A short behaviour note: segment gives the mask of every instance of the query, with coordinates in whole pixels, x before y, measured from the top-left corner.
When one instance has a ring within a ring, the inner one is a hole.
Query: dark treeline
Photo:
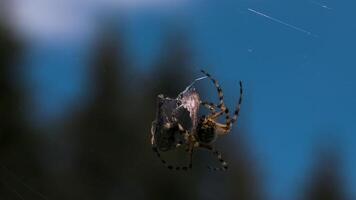
[[[264,187],[263,176],[259,170],[262,166],[253,159],[248,143],[243,137],[245,130],[239,128],[239,135],[232,140],[224,140],[224,145],[220,143],[220,148],[232,166],[227,173],[210,173],[201,163],[217,163],[209,153],[204,151],[196,155],[194,161],[198,166],[187,172],[170,171],[162,166],[151,150],[149,140],[149,130],[155,115],[156,96],[161,93],[174,97],[193,79],[192,53],[184,34],[172,34],[167,37],[161,55],[148,75],[132,71],[132,63],[126,51],[125,43],[118,30],[105,30],[93,45],[90,66],[87,66],[90,82],[89,94],[79,109],[72,109],[65,120],[40,129],[32,126],[25,119],[29,93],[13,77],[19,68],[16,62],[20,60],[25,46],[14,38],[5,26],[0,26],[0,199],[57,199],[153,199],[223,199],[262,200],[269,199]],[[339,161],[334,153],[329,151],[330,155],[320,159],[317,169],[311,173],[312,179],[307,181],[303,190],[303,199],[309,200],[336,200],[345,199],[343,186],[340,182]],[[174,161],[174,155],[169,155],[166,159]]]

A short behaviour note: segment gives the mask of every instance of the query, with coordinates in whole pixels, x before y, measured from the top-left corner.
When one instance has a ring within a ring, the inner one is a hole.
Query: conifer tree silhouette
[[[36,145],[39,140],[25,120],[25,109],[27,93],[20,85],[19,76],[17,73],[19,62],[23,55],[24,43],[14,36],[16,35],[1,19],[0,24],[0,112],[0,199],[10,199],[19,198],[19,195],[26,197],[36,196],[32,190],[37,190],[43,184],[40,180],[41,174],[40,160],[37,156],[37,152]],[[19,177],[25,177],[24,180]],[[25,180],[27,185],[24,185]],[[31,189],[27,186],[31,186]]]
[[[320,154],[320,157],[316,160],[318,161],[311,175],[310,180],[306,183],[305,200],[347,200],[347,196],[344,190],[344,185],[341,174],[341,161],[338,153],[331,150],[327,150]]]
[[[77,115],[73,121],[78,151],[77,152],[77,176],[80,181],[77,186],[77,191],[82,198],[91,199],[110,199],[116,188],[124,185],[123,178],[126,175],[124,169],[128,169],[125,156],[129,157],[128,146],[133,143],[130,141],[131,133],[129,129],[126,115],[131,108],[125,104],[129,98],[126,94],[126,89],[123,82],[125,71],[128,67],[127,60],[119,31],[112,30],[110,26],[104,28],[102,33],[99,37],[94,46],[91,65],[89,66],[90,94],[88,98],[88,104],[82,112]]]

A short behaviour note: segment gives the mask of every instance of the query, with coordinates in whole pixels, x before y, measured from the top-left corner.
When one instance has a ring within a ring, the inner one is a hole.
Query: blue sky
[[[241,123],[248,124],[249,131],[247,137],[255,149],[255,153],[264,169],[268,190],[273,198],[289,198],[295,195],[308,172],[312,167],[319,145],[331,144],[340,150],[345,166],[345,179],[349,184],[349,189],[355,196],[356,176],[356,134],[355,115],[356,111],[355,76],[356,72],[354,51],[356,44],[356,24],[351,21],[356,18],[356,1],[289,1],[275,0],[267,1],[257,0],[221,1],[201,0],[194,3],[190,1],[182,1],[182,5],[172,8],[164,6],[159,9],[141,9],[119,15],[132,56],[138,60],[138,70],[149,71],[150,64],[159,58],[159,51],[163,36],[166,31],[177,25],[186,30],[194,50],[197,75],[200,68],[204,68],[220,80],[225,92],[228,105],[233,106],[238,96],[237,81],[241,79],[245,82],[245,95]],[[30,41],[35,41],[31,47],[27,62],[29,74],[28,80],[35,90],[35,100],[38,106],[38,117],[56,116],[63,112],[62,106],[75,102],[77,96],[85,92],[85,81],[83,68],[88,40],[78,40],[82,34],[89,37],[88,32],[82,33],[68,34],[68,38],[62,38],[60,43],[50,38],[53,31],[42,40],[31,32]],[[316,36],[309,35],[297,30],[249,11],[248,7],[309,32]],[[65,79],[69,81],[59,83],[56,81]]]

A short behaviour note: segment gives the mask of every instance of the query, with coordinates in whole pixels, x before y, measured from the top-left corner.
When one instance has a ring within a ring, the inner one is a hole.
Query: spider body
[[[159,96],[157,118],[152,124],[151,135],[151,142],[153,149],[166,167],[170,169],[181,170],[179,169],[186,170],[192,168],[192,158],[194,149],[199,148],[211,151],[218,159],[223,167],[208,167],[214,171],[223,170],[227,170],[228,166],[227,162],[222,159],[222,155],[213,147],[213,144],[219,136],[227,135],[231,130],[232,124],[236,122],[239,114],[242,101],[242,83],[240,80],[240,97],[232,119],[231,120],[229,110],[224,103],[222,89],[215,79],[211,77],[211,75],[202,70],[202,71],[213,83],[217,89],[219,100],[219,104],[210,103],[201,101],[198,93],[191,87],[195,81],[203,79],[197,79],[181,93],[178,96],[176,100],[176,105],[169,117],[162,112],[163,96]],[[167,151],[181,146],[184,146],[189,154],[189,166],[177,167],[167,164],[167,162],[161,158],[159,151]],[[182,126],[181,121],[175,116],[182,108],[189,112],[189,121],[191,121],[191,128],[188,130]],[[198,117],[199,106],[207,107],[210,111],[209,115]],[[225,115],[225,123],[218,122],[218,117]]]
[[[217,138],[215,123],[215,122],[209,119],[204,119],[200,121],[198,125],[196,134],[197,138],[197,140],[199,143],[208,144],[212,144]]]

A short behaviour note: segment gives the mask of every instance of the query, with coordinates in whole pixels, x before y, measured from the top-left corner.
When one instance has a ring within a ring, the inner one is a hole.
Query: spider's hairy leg
[[[161,161],[164,166],[171,170],[178,170],[176,171],[182,170],[186,171],[191,168],[188,167],[190,166],[174,166],[167,163],[166,160],[164,160],[161,156],[160,152],[159,152],[157,147],[155,145],[154,147],[153,145],[152,150],[155,152],[157,156]]]
[[[212,119],[214,119],[218,118],[218,117],[227,112],[229,111],[226,108],[225,111],[221,111],[217,112],[217,109],[221,109],[216,104],[207,102],[201,102],[201,106],[202,105],[207,108],[211,111],[211,114],[207,116]],[[229,116],[228,117],[229,119]]]
[[[156,120],[152,122],[151,129],[151,137],[150,142],[151,140],[151,145],[155,145],[154,144],[155,139],[154,134],[156,130],[156,124],[157,124]]]
[[[215,119],[224,114],[229,114],[229,112],[227,108],[226,107],[224,111],[221,111],[217,112],[217,109],[219,109],[218,105],[217,105],[213,103],[205,102],[201,102],[201,106],[202,105],[207,108],[211,111],[211,115],[210,113],[209,118]],[[230,118],[229,115],[226,117],[229,118]]]
[[[215,150],[213,150],[213,154],[217,157],[222,166],[223,167],[207,167],[212,171],[226,171],[228,168],[228,164],[224,159],[223,161],[222,155],[219,151]]]
[[[217,131],[217,132],[219,135],[223,135],[227,134],[230,130],[231,124],[231,122],[228,109],[225,109],[225,111],[215,112],[217,107],[215,104],[211,103],[207,103],[203,102],[206,106],[207,107],[214,111],[209,116],[208,114],[207,118],[213,120],[215,125],[216,125]],[[222,124],[215,121],[215,120],[223,114],[227,114],[225,115],[226,119],[226,124]]]
[[[235,123],[237,121],[241,106],[242,102],[243,94],[243,90],[242,81],[239,81],[240,89],[240,95],[238,103],[236,109],[234,113],[234,115],[232,119],[231,123]]]
[[[192,144],[190,145],[189,156],[189,162],[188,166],[191,170],[192,166],[193,157],[194,149],[194,144]]]
[[[199,147],[205,149],[206,149],[212,152],[218,159],[222,166],[223,167],[214,167],[208,166],[208,169],[212,171],[226,171],[228,168],[228,163],[222,158],[222,154],[218,151],[211,146],[213,145],[200,144],[199,142]]]
[[[200,71],[207,76],[213,83],[217,89],[219,100],[219,104],[218,108],[219,107],[223,110],[225,106],[223,99],[223,93],[222,89],[218,83],[216,79],[212,78],[212,76],[210,74],[203,70]]]
[[[223,93],[222,89],[218,83],[216,79],[212,78],[212,76],[208,73],[203,70],[200,71],[205,74],[213,83],[217,89],[219,98],[219,105],[216,106],[221,109],[221,111],[217,113],[212,115],[212,118],[216,118],[224,114],[226,115],[226,124],[230,124],[231,122],[229,111],[229,110],[226,106],[223,99]]]
[[[227,120],[226,125],[227,126],[222,125],[218,123],[216,123],[218,127],[219,127],[226,130],[225,133],[228,133],[231,129],[232,124],[233,124],[237,121],[238,117],[241,107],[243,95],[243,92],[242,81],[239,81],[240,89],[240,95],[236,108],[234,112],[234,114],[232,118],[232,120]]]
[[[218,132],[222,134],[227,134],[231,129],[232,124],[233,124],[237,121],[239,113],[241,109],[242,100],[243,96],[243,92],[242,81],[239,82],[240,88],[240,96],[237,104],[236,109],[234,112],[234,116],[233,116],[232,120],[230,120],[229,113],[228,109],[226,108],[225,112],[226,116],[226,124],[221,124],[217,122],[216,123],[216,127],[218,128]],[[220,113],[216,113],[216,114],[211,116],[212,119],[215,119],[221,115],[222,115],[222,110]],[[219,130],[220,128],[220,132]]]
[[[215,122],[215,132],[219,135],[225,135],[229,133],[231,129],[231,125],[218,123],[219,122]]]
[[[216,112],[217,105],[213,104],[215,103],[203,102],[201,102],[199,103],[210,110],[212,115],[214,115]]]
[[[189,162],[189,166],[174,166],[172,165],[167,163],[166,160],[161,157],[161,153],[159,151],[157,146],[155,142],[154,134],[155,128],[151,128],[152,135],[151,137],[152,149],[156,155],[160,160],[164,166],[171,170],[182,170],[186,171],[191,168],[191,159]],[[184,136],[184,138],[187,138],[189,135],[187,131],[178,123],[178,129],[180,134]],[[155,120],[152,124],[154,125],[155,124]],[[181,145],[177,146],[178,147]]]

